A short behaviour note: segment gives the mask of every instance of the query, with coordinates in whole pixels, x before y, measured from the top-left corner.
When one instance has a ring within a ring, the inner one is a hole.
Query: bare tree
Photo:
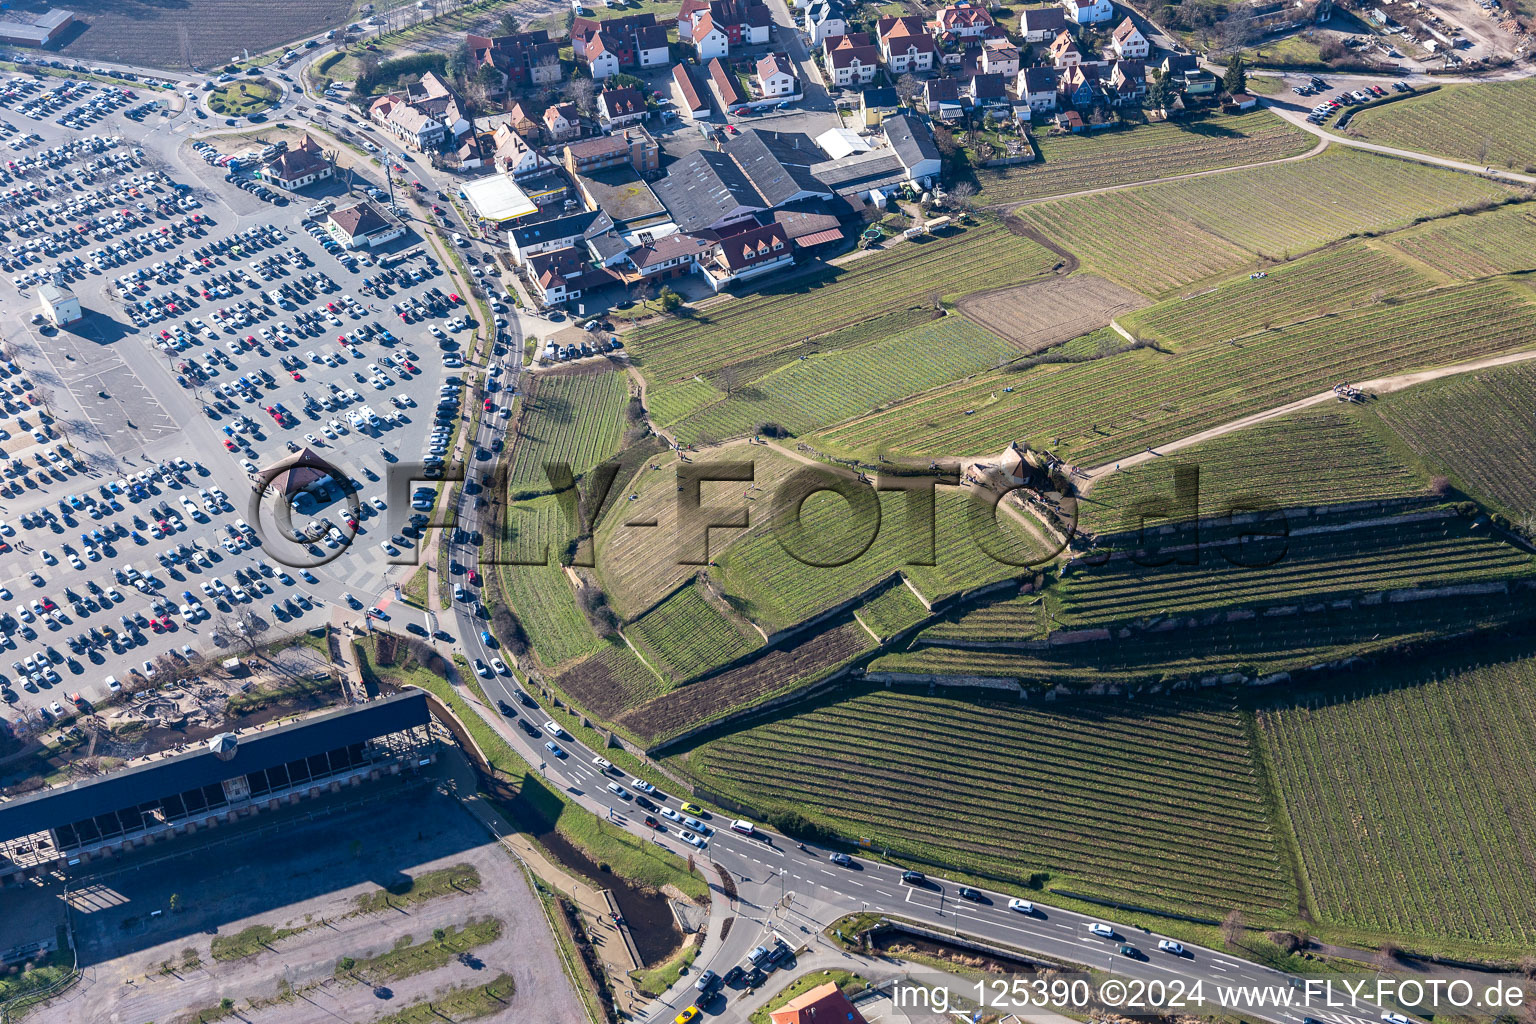
[[[260,648],[263,639],[270,628],[266,620],[259,617],[251,607],[242,605],[235,607],[231,613],[221,614],[215,619],[215,627],[219,632],[229,636],[250,655],[255,655]]]
[[[923,94],[924,86],[913,74],[908,73],[903,75],[896,81],[895,88],[898,96],[902,101],[903,105],[912,106],[915,99]]]
[[[728,364],[719,371],[717,380],[719,388],[728,396],[734,394],[740,387],[739,373],[735,364]]]
[[[976,187],[968,181],[962,181],[953,186],[949,191],[950,198],[961,208],[969,208],[977,193]]]
[[[562,93],[565,100],[575,105],[580,113],[590,116],[595,112],[598,88],[595,82],[589,78],[574,77],[567,81]]]
[[[1224,943],[1229,947],[1239,945],[1244,933],[1244,919],[1240,910],[1234,909],[1223,918],[1221,925],[1221,933]]]

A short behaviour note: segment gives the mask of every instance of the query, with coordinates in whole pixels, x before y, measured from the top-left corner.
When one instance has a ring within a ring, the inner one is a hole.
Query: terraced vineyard
[[[1389,397],[1380,404],[1379,415],[1432,466],[1446,468],[1468,492],[1502,507],[1514,518],[1536,516],[1536,365],[1520,364],[1423,384]]]
[[[1309,151],[1315,143],[1312,137],[1265,110],[1235,115],[1217,114],[1197,120],[1138,125],[1128,129],[1085,135],[1042,135],[1037,138],[1040,160],[1028,165],[999,169],[978,168],[974,171],[983,204],[1002,204],[1242,164],[1280,159]]]
[[[1258,729],[1278,783],[1280,799],[1298,837],[1315,910],[1325,921],[1396,936],[1442,937],[1500,946],[1513,955],[1528,951],[1536,941],[1536,814],[1536,751],[1529,739],[1536,731],[1536,663],[1527,657],[1466,670],[1435,681],[1382,691],[1313,698],[1304,704],[1261,712]]]
[[[1536,104],[1536,81],[1527,79],[1508,83],[1442,86],[1437,92],[1358,112],[1349,124],[1348,134],[1376,143],[1439,155],[1481,166],[1493,166],[1531,173],[1536,170],[1536,124],[1527,114]]]
[[[880,521],[861,521],[839,495],[820,494],[806,500],[798,520],[814,550],[799,548],[791,555],[774,528],[745,537],[717,559],[717,578],[727,592],[744,599],[749,614],[767,631],[779,630],[850,599],[896,572],[906,575],[929,601],[1025,572],[1024,568],[995,560],[973,540],[971,499],[956,491],[942,488],[936,495],[935,566],[907,565],[916,554],[917,531],[906,521],[905,496],[896,492],[882,493]],[[995,550],[1018,562],[1046,560],[1049,550],[1017,525],[1006,513],[999,513],[997,531],[980,519],[990,545],[997,538]],[[825,564],[852,557],[852,561],[834,566]]]
[[[1087,267],[1145,294],[1158,295],[1263,260],[1280,261],[1349,235],[1407,226],[1417,218],[1437,216],[1503,199],[1510,191],[1486,180],[1337,147],[1311,159],[1025,207],[1016,214],[1079,257]]]
[[[940,295],[956,295],[1023,282],[1048,272],[1059,262],[1055,254],[993,220],[974,227],[946,229],[946,233],[852,260],[821,275],[793,279],[778,289],[767,283],[748,296],[721,302],[690,316],[657,320],[640,328],[628,341],[631,355],[652,386],[686,379],[772,352],[862,321],[911,308],[934,307]]]
[[[684,443],[699,443],[752,434],[763,422],[774,422],[797,434],[854,417],[886,403],[992,368],[1017,355],[1012,346],[960,316],[949,316],[926,325],[864,346],[796,360],[742,390],[671,425],[676,437]]]
[[[609,642],[603,642],[599,651],[562,672],[554,684],[570,700],[590,714],[609,720],[669,689],[619,638]]]
[[[1024,882],[1036,871],[1051,872],[1051,884],[1130,902],[1221,915],[1236,906],[1262,916],[1295,904],[1262,801],[1254,758],[1241,716],[1221,705],[1156,699],[1137,702],[1133,711],[1104,701],[1047,707],[972,702],[848,686],[839,701],[814,704],[793,715],[704,744],[681,758],[681,767],[710,788],[762,808],[800,811],[853,838]],[[956,757],[954,743],[934,743],[934,736],[963,737],[964,757]]]
[[[926,618],[930,612],[905,584],[897,584],[860,605],[855,613],[865,626],[878,637],[884,640]]]
[[[974,381],[927,394],[825,432],[822,441],[832,451],[964,455],[996,453],[1013,440],[1027,439],[1079,464],[1091,465],[1319,392],[1336,383],[1460,361],[1495,352],[1520,350],[1536,345],[1536,316],[1530,291],[1495,281],[1442,290],[1388,305],[1355,309],[1234,344],[1210,343],[1171,355],[1142,351],[1077,365],[983,375]]]
[[[849,619],[829,623],[824,629],[786,644],[763,650],[747,663],[659,696],[616,717],[616,725],[650,746],[690,729],[701,726],[729,713],[815,683],[875,646],[869,636],[856,622]]]
[[[1392,236],[1387,241],[1397,249],[1442,271],[1463,279],[1536,269],[1536,203],[1521,203],[1469,217],[1455,218]]]
[[[677,682],[683,682],[761,647],[762,639],[756,632],[739,628],[704,597],[698,582],[678,591],[627,627],[624,633],[655,669]]]
[[[600,641],[576,601],[574,592],[558,559],[570,532],[553,495],[548,495],[511,505],[505,514],[509,541],[507,549],[511,556],[527,561],[536,560],[547,549],[548,564],[513,565],[504,563],[495,567],[504,595],[526,630],[539,661],[550,667],[598,649]]]
[[[1217,550],[1202,546],[1199,565],[1170,564],[1149,569],[1117,555],[1102,567],[1077,570],[1054,590],[1062,622],[1078,625],[1115,623],[1156,615],[1178,615],[1219,607],[1248,607],[1358,596],[1367,592],[1521,578],[1536,574],[1536,563],[1523,551],[1474,528],[1470,520],[1455,516],[1422,520],[1404,518],[1379,525],[1359,525],[1334,532],[1306,532],[1306,527],[1294,527],[1285,540]],[[1232,563],[1251,560],[1250,565]]]
[[[1469,594],[1450,601],[1418,601],[1337,608],[1298,605],[1297,614],[1228,621],[1223,611],[1202,617],[1199,625],[1114,633],[1112,641],[1085,642],[1042,649],[944,646],[958,642],[980,642],[992,645],[1042,638],[1047,630],[1059,628],[1040,606],[1021,598],[975,608],[922,630],[913,647],[875,657],[867,671],[942,676],[984,676],[1017,680],[1029,686],[1085,688],[1104,683],[1143,686],[1167,680],[1303,671],[1312,666],[1383,653],[1402,645],[1427,644],[1468,630],[1498,630],[1536,618],[1536,593],[1522,588],[1510,594]]]
[[[1244,503],[1262,502],[1279,509],[1393,498],[1426,493],[1429,477],[1412,454],[1376,422],[1373,413],[1336,407],[1303,412],[1250,427],[1098,479],[1080,505],[1078,528],[1089,535],[1139,529],[1138,505],[1154,499],[1174,501],[1174,467],[1192,466],[1198,469],[1198,514],[1205,517],[1221,516]]]
[[[521,399],[516,438],[512,443],[512,460],[508,486],[512,493],[549,490],[550,484],[543,467],[546,462],[567,462],[577,478],[619,451],[624,423],[624,408],[628,400],[627,380],[621,372],[536,373]]]

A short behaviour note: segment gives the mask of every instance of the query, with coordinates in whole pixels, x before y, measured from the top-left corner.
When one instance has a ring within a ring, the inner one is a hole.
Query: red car
[[[473,585],[480,585],[480,578],[478,573],[476,570],[470,569],[467,575],[468,581]]]
[[[419,372],[418,368],[413,364],[407,361],[403,363],[403,369],[413,374]]]
[[[494,404],[491,398],[486,398],[483,403],[483,410],[488,412],[494,410]]]
[[[644,819],[644,822],[647,827],[658,830],[663,830],[663,828],[655,817],[647,815]]]
[[[445,214],[445,210],[440,206],[434,204],[431,208],[433,213],[441,216]]]
[[[450,293],[449,296],[450,301],[456,304],[462,303],[463,301],[460,296],[456,293]]]
[[[359,523],[355,518],[347,517],[345,521],[349,529],[356,531],[359,527]]]
[[[40,600],[45,610],[50,611],[56,610],[57,606],[49,597],[45,596]]]
[[[164,627],[158,619],[154,618],[150,618],[149,621],[150,626],[153,632],[160,633],[164,631]]]
[[[302,382],[304,379],[300,372],[294,369],[290,374],[293,380],[296,381]]]
[[[232,440],[225,439],[223,442],[224,447],[229,451],[233,453],[238,451],[238,447]]]

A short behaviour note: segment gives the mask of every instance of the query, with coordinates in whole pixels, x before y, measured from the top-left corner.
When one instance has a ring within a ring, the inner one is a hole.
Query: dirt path
[[[1313,406],[1337,400],[1332,389],[1267,410],[1246,416],[1159,446],[1153,451],[1146,451],[1084,471],[1080,478],[1079,494],[1085,494],[1099,481],[1112,474],[1212,439]],[[1419,384],[1452,376],[1512,364],[1536,360],[1536,351],[1525,351],[1484,358],[1438,368],[1395,375],[1361,382],[1350,382],[1354,387],[1377,394],[1391,393]]]

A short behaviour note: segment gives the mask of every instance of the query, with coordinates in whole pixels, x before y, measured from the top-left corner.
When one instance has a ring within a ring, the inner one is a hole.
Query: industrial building
[[[64,36],[75,22],[76,14],[68,10],[60,9],[44,12],[30,12],[7,9],[0,17],[0,43],[19,46],[48,47]]]
[[[417,771],[436,760],[425,693],[412,691],[273,727],[219,734],[197,749],[156,758],[122,771],[0,803],[0,885],[12,885],[195,831],[217,827],[314,796],[390,775]]]

